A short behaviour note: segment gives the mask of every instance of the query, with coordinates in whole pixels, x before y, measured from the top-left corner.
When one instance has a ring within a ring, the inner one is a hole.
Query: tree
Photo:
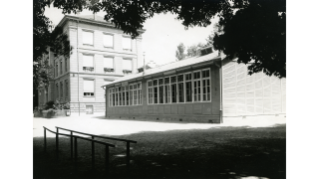
[[[201,43],[196,44],[192,45],[187,48],[187,57],[193,57],[199,55],[198,50],[199,50],[208,46],[210,44],[205,43],[207,44]]]
[[[51,75],[52,68],[47,58],[43,59],[44,55],[48,54],[49,48],[53,53],[55,57],[61,55],[68,58],[72,49],[69,42],[67,34],[63,33],[63,29],[57,26],[52,32],[51,30],[53,27],[52,22],[48,18],[44,16],[44,11],[46,6],[50,6],[51,1],[41,0],[35,0],[33,3],[33,49],[33,107],[37,106],[38,96],[38,88],[45,88],[47,92],[49,84],[52,78],[52,73]]]
[[[200,26],[205,27],[211,24],[211,18],[217,15],[220,19],[217,32],[214,36],[214,40],[213,45],[215,49],[223,51],[229,58],[233,58],[237,57],[239,63],[251,63],[248,68],[250,74],[262,71],[268,75],[274,75],[280,77],[286,77],[286,46],[285,42],[286,36],[286,0],[125,0],[125,1],[111,0],[33,0],[34,12],[33,18],[34,24],[34,59],[44,52],[49,42],[49,37],[50,22],[48,18],[43,15],[44,8],[52,5],[57,8],[62,9],[64,14],[73,12],[74,13],[87,9],[95,13],[101,11],[105,12],[104,20],[112,22],[118,28],[122,29],[125,33],[129,34],[134,38],[139,35],[139,29],[143,28],[143,24],[147,19],[152,17],[158,13],[165,13],[170,12],[177,15],[177,19],[182,21],[182,24],[186,27]]]
[[[249,63],[248,68],[249,75],[250,74],[256,73],[261,71],[270,76],[273,75],[280,77],[286,77],[286,4],[285,0],[248,0],[250,1],[235,0],[234,2],[235,10],[230,8],[226,11],[221,12],[219,15],[221,18],[218,24],[218,29],[213,38],[213,44],[215,49],[222,50],[227,57],[232,58],[237,58],[237,63]]]
[[[177,47],[176,53],[176,57],[178,61],[182,60],[186,57],[185,54],[185,47],[183,43],[180,43]]]

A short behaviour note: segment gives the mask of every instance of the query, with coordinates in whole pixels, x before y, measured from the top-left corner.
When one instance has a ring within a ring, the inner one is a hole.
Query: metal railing
[[[60,127],[56,127],[58,133],[59,129],[67,131],[69,131],[71,136],[74,134],[72,133],[77,133],[79,134],[91,136],[92,140],[95,138],[99,138],[111,140],[126,142],[126,166],[128,171],[129,171],[130,165],[130,143],[137,143],[137,141],[125,139],[110,137],[102,136],[86,133],[73,130]],[[94,154],[94,144],[92,141],[92,157]],[[71,138],[71,147],[72,145],[72,136]],[[94,162],[94,158],[92,162],[93,164]]]
[[[106,142],[95,140],[95,138],[99,138],[118,141],[126,142],[126,162],[127,172],[129,172],[130,164],[130,143],[137,143],[137,141],[118,138],[108,137],[91,134],[77,131],[60,127],[56,127],[56,132],[53,131],[43,126],[44,130],[44,150],[46,151],[47,146],[46,137],[46,130],[56,135],[56,151],[58,155],[59,143],[59,135],[70,137],[71,155],[72,160],[73,158],[73,149],[74,151],[74,157],[76,161],[77,159],[77,138],[89,141],[91,141],[92,153],[91,152],[92,158],[92,167],[94,170],[95,166],[95,143],[98,143],[106,146],[105,151],[106,168],[108,169],[109,159],[109,147],[115,147],[115,145]],[[91,136],[91,139],[79,136],[73,135],[73,133],[77,133],[79,134]],[[71,133],[69,134],[59,133],[59,129],[63,130],[68,131]],[[74,140],[74,145],[73,143]]]
[[[91,141],[93,146],[95,142],[96,143],[101,144],[105,146],[105,157],[106,173],[108,173],[109,165],[109,147],[115,147],[115,145],[105,142],[87,138],[79,136],[66,134],[60,133],[58,133],[58,129],[57,128],[57,132],[55,132],[43,126],[44,130],[44,149],[45,153],[47,149],[46,132],[47,131],[48,131],[55,134],[56,136],[56,149],[57,155],[58,157],[59,139],[59,135],[70,137],[71,141],[71,157],[73,160],[73,137],[74,139],[74,158],[76,163],[77,161],[78,154],[77,150],[78,150],[77,144],[77,140],[80,139],[90,141]],[[94,148],[92,148],[92,169],[96,168],[95,167],[94,160]]]

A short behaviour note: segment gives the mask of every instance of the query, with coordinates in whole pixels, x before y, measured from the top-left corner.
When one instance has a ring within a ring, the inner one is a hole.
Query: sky
[[[176,19],[177,15],[174,15],[170,13],[165,14],[156,14],[151,18],[146,20],[143,29],[146,30],[142,36],[142,51],[145,52],[145,59],[146,63],[153,60],[156,64],[161,65],[173,62],[175,61],[175,52],[179,44],[183,42],[186,47],[196,44],[201,43],[205,43],[208,37],[214,30],[214,24],[219,21],[216,17],[211,19],[212,24],[206,27],[198,27],[188,28],[188,30],[182,25],[182,21]],[[62,10],[55,8],[46,8],[45,15],[50,18],[54,25],[57,25],[63,17]],[[88,15],[93,13],[89,11],[85,10],[80,13],[80,15]],[[138,66],[142,66],[143,59],[139,59]],[[104,13],[99,11],[98,15],[103,17]]]

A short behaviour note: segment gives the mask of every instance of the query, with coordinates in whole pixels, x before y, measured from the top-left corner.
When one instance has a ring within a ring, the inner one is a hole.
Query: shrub
[[[63,105],[63,109],[70,109],[70,103],[68,102]]]
[[[52,108],[48,110],[47,117],[49,117],[49,118],[54,116],[56,112],[55,113],[54,108],[53,110]]]
[[[54,101],[48,101],[45,105],[44,110],[52,109],[56,109],[56,107]]]

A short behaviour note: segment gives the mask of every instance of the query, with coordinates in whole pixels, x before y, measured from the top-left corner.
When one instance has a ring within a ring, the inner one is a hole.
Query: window
[[[62,59],[60,62],[60,74],[61,76],[63,72],[61,71],[63,71],[62,68]]]
[[[178,78],[178,98],[179,102],[184,102],[184,77],[183,75],[179,75]]]
[[[163,83],[164,85],[163,81],[165,81],[163,79],[159,79],[159,88],[158,86],[159,92],[159,103],[162,103],[160,104],[164,103],[164,90]]]
[[[59,91],[58,84],[56,84],[56,99],[60,98],[59,97]]]
[[[186,102],[192,102],[192,75],[190,72],[189,74],[185,74],[186,86]]]
[[[196,102],[202,102],[211,101],[211,92],[210,69],[206,69],[200,70],[194,72],[190,72],[182,74],[178,74],[177,76],[166,77],[147,81],[147,88],[148,92],[147,97],[148,104],[154,104],[173,103]]]
[[[68,71],[67,66],[67,61],[69,60],[65,59],[65,72],[67,72]]]
[[[109,89],[109,98],[110,96],[109,106],[122,106],[137,105],[141,105],[142,103],[142,87],[141,83],[135,83],[127,86],[117,87]]]
[[[67,98],[68,94],[68,83],[66,79],[65,81],[65,95]]]
[[[132,46],[131,48],[132,44],[132,41],[130,37],[125,37],[121,38],[123,39],[122,43],[123,41],[123,50],[128,51],[132,51]]]
[[[123,74],[131,74],[132,72],[132,60],[130,59],[123,59],[122,63],[123,67]]]
[[[55,74],[56,78],[58,75],[58,63],[56,63]]]
[[[202,101],[201,100],[201,78],[200,80],[201,76],[200,78],[201,72],[199,71],[195,72],[193,74],[194,93],[194,102]]]
[[[63,96],[63,83],[61,81],[60,86],[60,95],[62,96],[60,96],[62,100]]]
[[[152,83],[153,85],[152,81],[148,81],[147,85],[148,83],[148,104],[153,104],[153,87]]]
[[[90,72],[94,71],[94,69],[93,56],[91,55],[83,55],[83,71]]]
[[[203,92],[203,97],[202,101],[210,101],[210,70],[203,70],[202,72],[202,76]]]
[[[114,106],[113,101],[113,90],[115,89],[108,89],[109,93],[108,91],[109,96],[108,100],[109,98],[109,101],[108,106]]]
[[[103,58],[104,66],[104,72],[114,72],[114,58],[112,57],[105,57]]]
[[[112,48],[113,50],[113,35],[109,34],[103,34],[103,44],[105,48]]]
[[[94,80],[83,80],[83,93],[84,97],[94,97]]]
[[[157,84],[157,80],[153,80],[153,84],[154,98],[154,104],[157,104],[158,102],[158,91]]]
[[[165,78],[164,82],[165,80],[165,103],[170,103],[170,78]]]
[[[175,77],[171,77],[171,81],[172,95],[172,103],[176,103],[177,101],[177,90],[176,81],[176,77],[174,76]]]
[[[93,46],[93,32],[91,31],[83,31],[82,36],[83,34],[83,45],[88,45]]]

